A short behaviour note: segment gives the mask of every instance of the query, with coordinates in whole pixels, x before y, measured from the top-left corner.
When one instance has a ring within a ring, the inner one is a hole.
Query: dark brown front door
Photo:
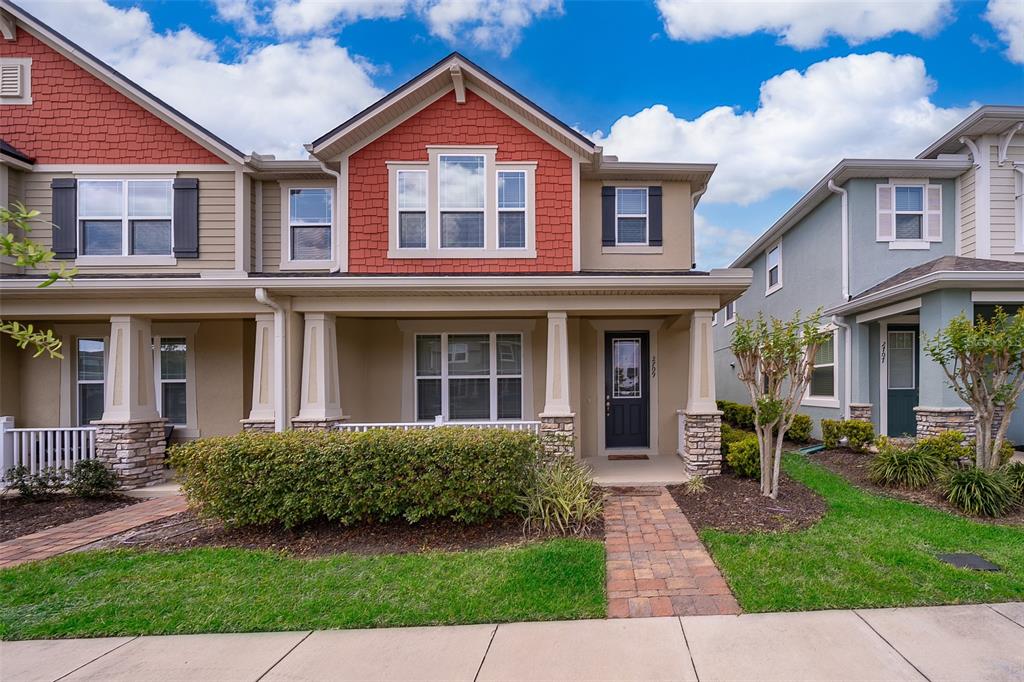
[[[645,332],[606,332],[605,339],[605,445],[609,448],[648,447],[650,440],[649,334]]]

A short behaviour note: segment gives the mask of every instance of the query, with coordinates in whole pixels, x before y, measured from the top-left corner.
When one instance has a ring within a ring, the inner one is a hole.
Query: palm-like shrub
[[[524,521],[524,528],[528,531],[554,532],[563,535],[581,535],[603,515],[603,502],[601,493],[594,484],[590,472],[572,456],[560,456],[552,461],[539,466],[532,475],[530,485],[520,499]]]
[[[880,485],[913,489],[925,487],[934,481],[942,470],[943,463],[930,449],[914,447],[907,449],[900,448],[884,439],[876,455],[872,459],[869,465],[869,476],[873,482]]]
[[[1007,481],[1015,493],[1018,504],[1024,505],[1024,462],[1010,462],[1002,468]]]
[[[989,472],[977,466],[970,466],[953,470],[945,480],[945,495],[949,502],[966,513],[977,516],[1000,517],[1015,504],[1016,498],[1015,491],[1007,475],[1003,471]]]

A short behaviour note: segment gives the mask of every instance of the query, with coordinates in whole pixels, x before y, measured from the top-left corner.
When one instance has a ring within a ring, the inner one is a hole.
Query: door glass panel
[[[641,360],[641,344],[640,339],[612,339],[613,358],[612,377],[612,398],[640,398],[642,393],[640,370]]]
[[[888,388],[893,389],[915,389],[915,331],[893,331],[888,334],[889,347],[888,370]]]

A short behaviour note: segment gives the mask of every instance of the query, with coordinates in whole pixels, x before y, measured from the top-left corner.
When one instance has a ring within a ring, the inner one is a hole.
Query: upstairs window
[[[735,301],[728,303],[724,309],[724,324],[728,325],[735,321]]]
[[[616,188],[616,244],[625,245],[648,244],[648,188]]]
[[[922,236],[922,228],[924,217],[924,188],[920,186],[896,186],[894,190],[895,202],[895,239],[921,240]]]
[[[289,261],[330,261],[332,252],[331,243],[333,191],[328,188],[291,188],[289,192],[288,237],[289,249]]]
[[[526,248],[526,171],[499,171],[497,177],[498,207],[498,248]]]
[[[926,180],[915,180],[897,184],[880,184],[876,186],[876,204],[877,210],[876,241],[889,242],[889,249],[928,249],[930,242],[942,242],[942,185],[928,184]]]
[[[78,182],[78,218],[81,254],[85,256],[172,255],[172,241],[173,188],[171,180],[105,180],[82,180]]]
[[[427,170],[401,170],[397,172],[398,196],[398,218],[399,244],[400,248],[427,248]]]
[[[766,295],[767,295],[781,288],[782,284],[781,268],[782,266],[782,254],[781,243],[777,244],[766,253]]]
[[[485,157],[481,155],[440,155],[439,160],[439,186],[440,248],[483,248],[485,244]]]

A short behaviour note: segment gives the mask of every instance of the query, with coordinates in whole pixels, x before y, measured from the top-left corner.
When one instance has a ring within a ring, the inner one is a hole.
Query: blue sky
[[[980,103],[1024,104],[1024,0],[954,3],[949,0],[760,2],[579,2],[552,0],[219,0],[75,0],[21,0],[23,6],[241,148],[297,157],[301,146],[456,48],[623,159],[717,162],[720,168],[698,211],[698,265],[724,266],[841,157],[910,157]]]

